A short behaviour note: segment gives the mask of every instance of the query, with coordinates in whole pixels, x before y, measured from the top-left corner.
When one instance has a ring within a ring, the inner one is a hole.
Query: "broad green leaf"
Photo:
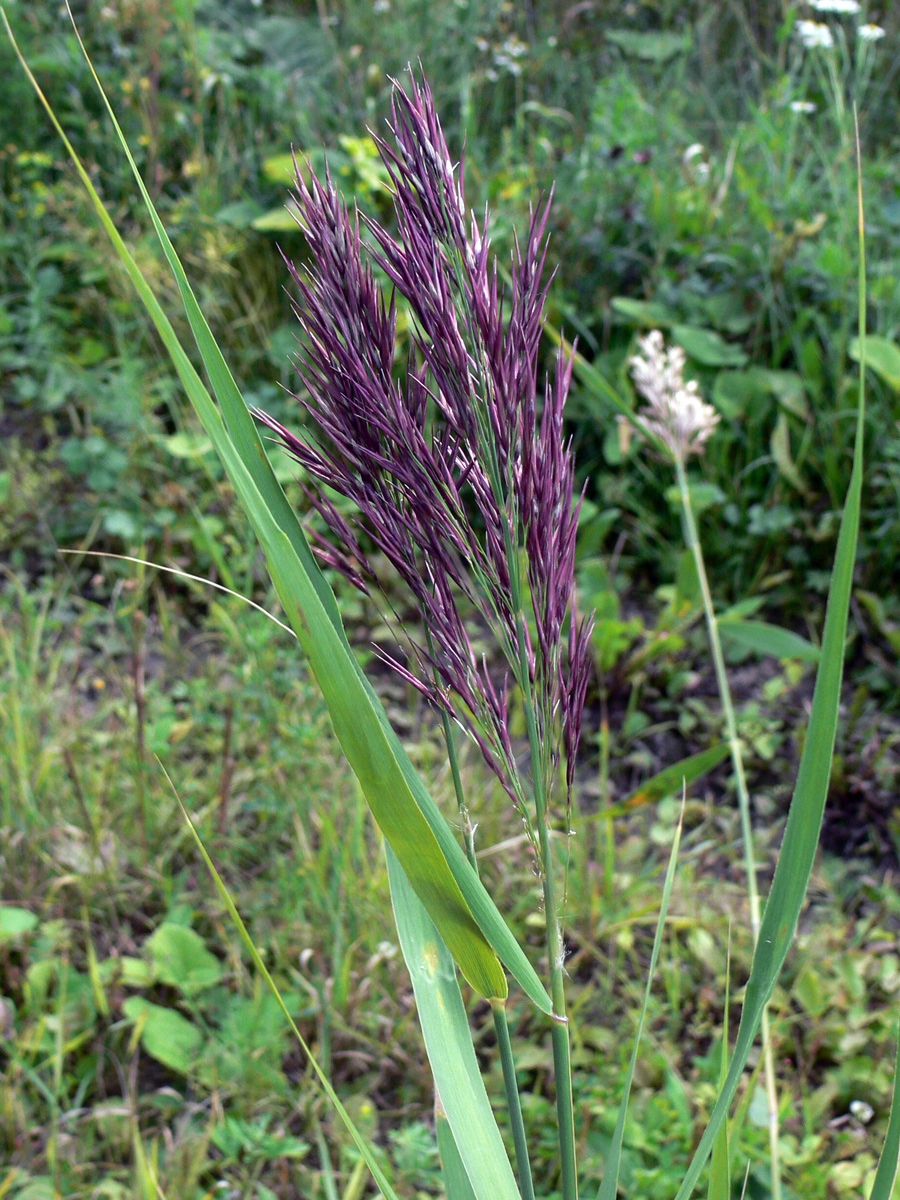
[[[712,399],[715,406],[727,419],[739,419],[748,409],[757,410],[760,403],[767,403],[768,389],[766,385],[763,371],[759,368],[751,367],[745,370],[727,370],[718,372],[713,386]]]
[[[551,1001],[538,976],[465,857],[450,828],[419,778],[346,641],[334,596],[317,565],[297,519],[275,477],[252,418],[197,303],[180,262],[146,190],[123,135],[92,65],[88,62],[176,280],[189,321],[222,410],[220,415],[101,201],[77,155],[20,54],[23,67],[63,141],[105,227],[161,337],[186,390],[231,479],[263,547],[274,584],[325,697],[335,731],[377,821],[403,863],[413,885],[472,987],[489,998],[506,995],[506,980],[497,958],[499,954],[527,995],[545,1012],[551,1012]],[[19,53],[5,17],[8,36]]]
[[[13,906],[1,906],[0,911],[0,942],[16,937],[28,932],[36,927],[38,923],[38,916],[29,910]]]
[[[271,156],[262,163],[262,171],[266,178],[280,186],[289,186],[294,176],[295,161],[302,161],[301,155],[296,160],[293,154],[289,152]]]
[[[819,649],[812,643],[794,632],[760,621],[751,621],[719,619],[718,626],[721,634],[735,644],[760,654],[785,659],[796,659],[807,662],[816,662],[819,658]]]
[[[122,1009],[126,1017],[140,1028],[140,1042],[146,1053],[165,1066],[185,1076],[194,1064],[203,1044],[203,1033],[186,1018],[176,1011],[150,1002],[143,997],[133,996],[124,1001]]]
[[[889,1122],[877,1169],[872,1191],[869,1200],[890,1200],[894,1193],[894,1186],[900,1164],[900,1030],[898,1030],[898,1052],[896,1062]]]
[[[675,1200],[689,1200],[734,1097],[766,1005],[773,992],[794,935],[803,904],[819,838],[832,765],[843,670],[845,641],[860,520],[863,467],[865,401],[864,383],[865,344],[860,353],[860,383],[855,443],[850,482],[839,534],[827,605],[824,631],[808,729],[778,861],[765,908],[745,994],[738,1031],[728,1074]],[[860,230],[860,335],[865,336],[865,255],[861,184],[859,188]]]
[[[770,451],[780,474],[799,492],[805,496],[808,490],[800,474],[792,455],[790,440],[790,429],[786,413],[780,411],[770,438]]]
[[[728,743],[721,743],[665,768],[624,799],[604,810],[600,815],[607,818],[617,817],[644,805],[657,802],[681,790],[683,786],[688,786],[707,773],[729,756]]]
[[[435,1106],[435,1114],[436,1134],[447,1200],[477,1200],[466,1172],[447,1119],[438,1099]]]
[[[677,324],[672,327],[672,339],[680,345],[691,358],[701,365],[715,367],[741,367],[747,362],[747,354],[738,347],[725,341],[719,334],[712,330],[694,326]]]
[[[652,31],[616,30],[604,30],[604,37],[620,48],[624,53],[646,61],[662,64],[679,55],[691,51],[692,40],[689,32],[679,33],[668,31]]]
[[[776,397],[780,405],[795,416],[802,420],[808,420],[810,413],[802,377],[794,371],[762,369],[761,375],[767,387]]]
[[[277,233],[290,232],[296,232],[298,228],[297,221],[289,205],[285,205],[271,210],[253,219],[251,224],[253,229],[262,232],[273,232]]]
[[[25,1186],[13,1193],[15,1200],[58,1200],[59,1193],[50,1176],[41,1175],[33,1177],[23,1184]],[[14,1183],[18,1175],[17,1169],[13,1168],[12,1172],[1,1181],[3,1185]]]
[[[614,297],[610,302],[613,310],[637,324],[652,328],[667,328],[677,321],[676,315],[662,304],[654,301],[644,301],[627,297]]]
[[[435,926],[416,895],[390,846],[386,848],[392,902],[401,948],[413,986],[419,1019],[440,1105],[446,1115],[457,1150],[477,1200],[519,1200],[518,1187],[485,1090],[475,1054],[470,1027],[458,985],[454,963]]]
[[[151,986],[156,981],[152,966],[144,960],[131,956],[124,956],[105,960],[101,967],[115,979],[116,977],[126,987],[137,989]]]
[[[718,372],[713,388],[712,399],[717,408],[727,417],[734,419],[750,410],[756,420],[768,410],[770,397],[774,396],[784,409],[805,422],[809,417],[809,410],[802,378],[797,372],[767,369],[751,366],[741,370],[726,370]]]
[[[865,339],[865,355],[866,365],[895,390],[900,391],[900,348],[889,339],[875,335],[867,335]],[[860,346],[858,338],[852,338],[847,352],[854,361],[860,362]]]
[[[696,517],[710,508],[725,503],[727,496],[717,484],[707,481],[691,479],[688,484],[688,489],[692,508]],[[681,490],[677,484],[665,488],[665,497],[673,509],[678,510],[681,505]]]
[[[631,1088],[654,975],[658,958],[673,885],[682,830],[684,813],[683,807],[673,842],[665,879],[661,904],[647,976],[643,1001],[617,1119],[598,1195],[598,1200],[616,1200],[626,1120]]]
[[[222,964],[206,947],[201,937],[192,929],[165,921],[148,939],[144,948],[156,966],[160,981],[180,990],[185,996],[190,996],[219,982],[222,976]]]

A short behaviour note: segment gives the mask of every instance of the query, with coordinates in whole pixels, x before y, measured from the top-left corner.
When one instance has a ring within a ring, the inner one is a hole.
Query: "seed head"
[[[715,409],[702,400],[697,382],[684,380],[685,353],[680,347],[674,346],[666,350],[662,333],[656,329],[639,340],[639,353],[628,360],[636,388],[647,402],[647,406],[637,414],[640,423],[663,442],[677,460],[684,461],[692,454],[700,454],[720,419]]]
[[[296,432],[259,413],[315,484],[306,494],[330,532],[315,543],[323,561],[339,569],[357,588],[381,590],[379,561],[387,562],[407,585],[427,638],[413,645],[415,667],[391,663],[435,705],[451,712],[473,738],[517,804],[523,800],[509,728],[509,678],[521,679],[520,610],[527,603],[524,656],[550,779],[564,747],[572,774],[590,665],[590,623],[574,616],[574,557],[579,505],[573,501],[573,461],[562,418],[573,362],[561,354],[538,402],[538,354],[547,284],[542,280],[549,204],[533,215],[525,244],[514,249],[511,288],[504,287],[489,243],[487,214],[480,224],[465,209],[463,169],[451,159],[428,86],[414,77],[408,91],[394,83],[390,143],[376,140],[392,184],[397,234],[348,211],[327,172],[323,182],[298,165],[293,186],[297,220],[310,248],[309,264],[288,264],[296,286],[295,311],[304,332],[297,367],[303,387],[295,396],[311,419],[312,429]],[[466,629],[472,616],[479,636],[491,630],[508,663],[504,673],[477,651]],[[406,299],[410,339],[403,371],[397,369],[396,295]],[[351,501],[352,520],[339,510],[325,488]],[[388,301],[376,281],[375,271],[384,273],[394,291]]]

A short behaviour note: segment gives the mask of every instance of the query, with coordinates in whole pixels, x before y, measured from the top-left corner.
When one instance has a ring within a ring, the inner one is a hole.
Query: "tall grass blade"
[[[380,1167],[372,1149],[357,1128],[301,1033],[285,1004],[277,985],[265,965],[237,909],[225,883],[221,878],[169,775],[160,763],[197,847],[223,903],[256,968],[271,991],[284,1016],[315,1073],[322,1089],[338,1113],[386,1200],[399,1200]]]
[[[4,13],[3,22],[15,52],[67,150],[103,224],[154,323],[194,407],[214,445],[263,546],[272,579],[326,701],[337,736],[378,823],[471,986],[487,998],[504,998],[508,987],[498,956],[539,1009],[550,1014],[551,1003],[545,988],[468,861],[389,724],[383,708],[356,661],[344,635],[334,597],[311,552],[298,521],[274,475],[247,407],[201,312],[179,260],[142,181],[123,134],[89,59],[85,55],[177,282],[191,327],[223,411],[223,417],[191,364],[170,323],[124,243],[71,144],[21,54]]]
[[[728,1122],[723,1120],[714,1144],[711,1159],[708,1193],[708,1200],[731,1200],[730,1151]],[[728,952],[726,958],[726,985],[723,1018],[722,1052],[721,1056],[719,1086],[723,1086],[727,1077],[728,1065],[728,1048],[730,985],[730,924],[729,926]]]
[[[640,1014],[634,1043],[626,1075],[623,1094],[597,1200],[616,1200],[626,1120],[631,1088],[653,980],[662,940],[674,879],[683,826],[684,808],[683,804],[674,839],[665,878],[662,898]]]
[[[890,1200],[894,1192],[894,1186],[900,1165],[900,1029],[898,1029],[898,1050],[895,1071],[889,1122],[884,1144],[880,1156],[872,1191],[869,1200]]]
[[[865,402],[865,303],[866,291],[864,221],[860,170],[859,181],[860,299],[859,331],[860,349],[860,376],[856,431],[851,477],[841,523],[826,610],[826,617],[809,724],[778,862],[763,916],[746,990],[737,1036],[728,1075],[675,1200],[688,1200],[711,1151],[720,1126],[725,1119],[738,1086],[765,1007],[775,987],[798,922],[817,848],[829,783],[837,725],[847,625],[860,520],[863,468]]]
[[[458,1150],[448,1121],[438,1101],[435,1107],[436,1136],[447,1200],[477,1200]]]
[[[412,888],[389,845],[386,849],[392,903],[403,955],[413,984],[419,1018],[438,1097],[476,1200],[519,1200],[519,1190],[493,1114],[475,1056],[469,1024],[457,981],[455,965],[436,928]]]

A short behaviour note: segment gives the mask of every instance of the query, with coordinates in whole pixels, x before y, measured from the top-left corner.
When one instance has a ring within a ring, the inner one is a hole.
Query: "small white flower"
[[[647,403],[647,407],[638,413],[638,419],[645,429],[659,438],[679,461],[683,461],[692,454],[700,454],[720,419],[715,409],[702,400],[697,381],[684,381],[685,352],[675,345],[666,351],[662,332],[654,329],[639,341],[639,354],[628,360],[636,387]]]
[[[814,102],[806,100],[795,100],[790,103],[790,110],[795,113],[802,114],[810,114],[815,112],[817,107]]]
[[[869,23],[859,26],[857,30],[857,34],[863,41],[872,42],[879,40],[885,36],[885,32],[884,28],[876,24]]]
[[[867,1101],[857,1099],[852,1101],[849,1106],[850,1113],[862,1124],[867,1124],[872,1120],[875,1114],[872,1106]]]
[[[373,13],[378,15],[386,13],[390,11],[391,5],[390,0],[374,0],[373,7]]]
[[[796,22],[795,28],[798,36],[806,48],[818,48],[829,49],[833,47],[834,41],[830,28],[825,24],[819,22],[804,20],[800,20]]]
[[[818,12],[845,15],[858,15],[861,10],[861,5],[855,0],[809,0],[810,6]]]
[[[506,39],[502,45],[501,50],[513,58],[520,57],[528,53],[528,45],[514,36]]]

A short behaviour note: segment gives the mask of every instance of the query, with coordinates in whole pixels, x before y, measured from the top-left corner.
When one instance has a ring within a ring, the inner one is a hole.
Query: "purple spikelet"
[[[526,658],[549,774],[564,749],[571,784],[588,676],[590,621],[576,618],[573,588],[578,505],[573,502],[573,459],[563,431],[563,411],[573,365],[561,353],[538,410],[537,365],[547,284],[542,282],[549,205],[533,216],[524,249],[516,245],[511,289],[502,288],[484,224],[466,217],[462,169],[452,163],[427,84],[413,79],[408,93],[395,83],[390,128],[394,144],[378,143],[394,192],[397,237],[369,219],[351,216],[327,172],[324,182],[297,166],[295,180],[296,217],[309,245],[311,263],[300,269],[288,262],[297,290],[293,306],[306,336],[296,365],[305,391],[296,397],[313,419],[317,436],[300,435],[259,413],[312,480],[346,497],[357,509],[352,526],[319,486],[307,488],[308,499],[324,520],[332,537],[315,545],[321,557],[363,591],[378,585],[377,571],[362,545],[368,539],[406,582],[430,639],[427,646],[415,645],[416,671],[391,663],[436,705],[453,714],[471,734],[515,802],[525,808],[508,727],[508,679],[495,679],[468,637],[461,610],[474,610],[482,627],[491,628],[519,683],[518,613],[528,611]],[[396,370],[396,299],[386,301],[372,270],[378,267],[409,305],[411,349],[404,371]],[[518,560],[522,547],[527,565],[523,577]]]

